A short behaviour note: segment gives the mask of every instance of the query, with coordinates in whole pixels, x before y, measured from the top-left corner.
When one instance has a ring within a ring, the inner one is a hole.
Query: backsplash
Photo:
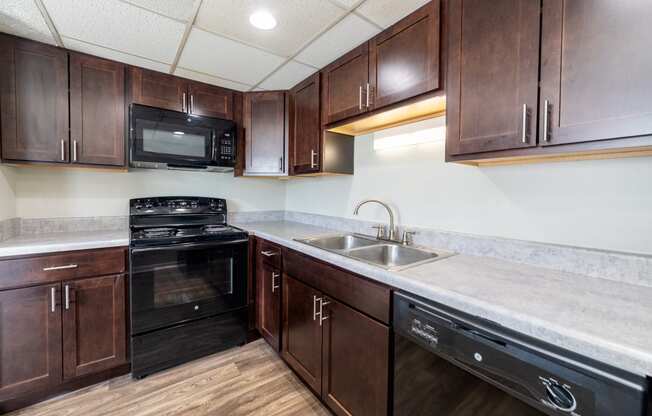
[[[0,221],[0,242],[7,240],[16,236],[20,234],[20,218],[11,218],[4,220]]]
[[[19,220],[19,235],[25,235],[47,234],[62,232],[106,231],[128,230],[128,216],[102,216],[100,217],[77,217],[55,218],[24,218]]]

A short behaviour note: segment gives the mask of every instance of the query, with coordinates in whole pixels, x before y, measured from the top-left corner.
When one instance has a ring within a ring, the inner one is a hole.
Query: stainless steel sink
[[[427,249],[404,245],[357,234],[342,234],[303,239],[297,239],[297,241],[328,251],[390,270],[400,270],[451,256],[454,253],[442,252],[435,252]]]

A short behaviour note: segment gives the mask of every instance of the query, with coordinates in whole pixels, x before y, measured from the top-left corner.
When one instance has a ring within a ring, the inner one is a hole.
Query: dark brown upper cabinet
[[[449,154],[456,155],[536,146],[536,122],[538,102],[540,3],[536,1],[506,0],[488,2],[483,0],[454,0],[449,3],[449,33],[447,84],[447,145]]]
[[[286,92],[262,92],[248,93],[244,94],[243,117],[243,123],[245,131],[245,175],[270,175],[277,176],[286,174],[286,139],[287,131],[286,104]]]
[[[316,73],[294,87],[289,93],[289,132],[290,152],[289,156],[290,164],[290,174],[293,175],[319,172],[321,164],[321,141],[322,130],[320,120],[320,74]]]
[[[70,53],[70,79],[71,161],[79,164],[125,166],[125,68],[123,64],[76,53]]]
[[[60,307],[61,284],[56,283],[11,290],[0,291],[0,308],[3,312],[0,316],[0,352],[2,356],[0,367],[0,402],[21,394],[51,387],[61,382],[62,376],[62,340],[61,331],[62,317]]]
[[[233,103],[234,95],[233,91],[211,85],[195,82],[189,82],[189,110],[191,114],[195,115],[212,117],[232,120],[234,117]]]
[[[349,52],[322,70],[322,124],[330,124],[366,112],[372,100],[368,95],[369,88],[369,46],[367,42]]]
[[[370,100],[369,109],[384,107],[440,88],[440,0],[432,0],[421,8],[395,24],[391,27],[371,40],[369,44]]]
[[[82,280],[63,282],[63,366],[65,379],[73,378],[113,368],[126,363],[126,324],[125,293],[125,277],[121,275],[82,279]]]
[[[2,150],[2,159],[8,160],[67,163],[70,159],[69,150],[68,62],[68,55],[65,50],[47,45],[0,34],[0,94]]]
[[[652,14],[652,3],[644,0],[629,1],[626,8],[617,2],[582,0],[543,0],[541,89],[540,102],[540,141],[544,146],[652,135],[652,102],[649,95],[652,90],[652,55],[649,51],[652,28],[649,21]]]

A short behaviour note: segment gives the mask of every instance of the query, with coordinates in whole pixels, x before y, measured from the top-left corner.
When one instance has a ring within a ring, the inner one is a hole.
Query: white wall
[[[0,221],[10,218],[16,217],[15,185],[15,180],[14,169],[8,167],[0,166]]]
[[[374,152],[372,135],[355,138],[355,176],[306,178],[287,182],[286,209],[329,215],[351,217],[355,203],[366,198],[378,198],[391,204],[399,215],[399,221],[404,224],[458,232],[632,252],[652,253],[652,158],[640,158],[508,166],[483,168],[444,163],[444,140],[434,143]],[[361,209],[360,218],[387,222],[386,213],[369,205]]]
[[[225,197],[230,211],[279,210],[284,209],[285,199],[285,186],[281,181],[234,178],[229,174],[147,170],[124,173],[92,171],[81,169],[16,168],[16,216],[27,218],[60,217],[106,216],[128,215],[128,202],[130,198],[171,195]]]

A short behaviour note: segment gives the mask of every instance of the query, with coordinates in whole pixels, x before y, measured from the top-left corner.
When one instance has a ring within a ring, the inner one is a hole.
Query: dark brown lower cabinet
[[[256,327],[263,337],[276,351],[280,351],[281,317],[281,271],[260,260],[256,266],[256,286],[257,312]]]
[[[312,389],[317,395],[321,395],[322,371],[322,329],[317,318],[318,299],[322,296],[320,292],[296,279],[284,274],[283,279],[284,290],[283,301],[283,334],[282,357]]]
[[[389,328],[343,304],[328,298],[324,303],[323,313],[323,354],[322,377],[322,398],[335,413],[342,416],[355,415],[387,415],[388,409],[389,341]]]
[[[60,296],[61,285],[57,283],[10,290],[0,291],[0,402],[24,393],[36,390],[45,389],[60,383],[62,375],[61,324]]]
[[[113,368],[126,362],[126,337],[125,278],[121,275],[82,279],[77,281],[63,282],[63,356],[64,378],[68,379]]]

